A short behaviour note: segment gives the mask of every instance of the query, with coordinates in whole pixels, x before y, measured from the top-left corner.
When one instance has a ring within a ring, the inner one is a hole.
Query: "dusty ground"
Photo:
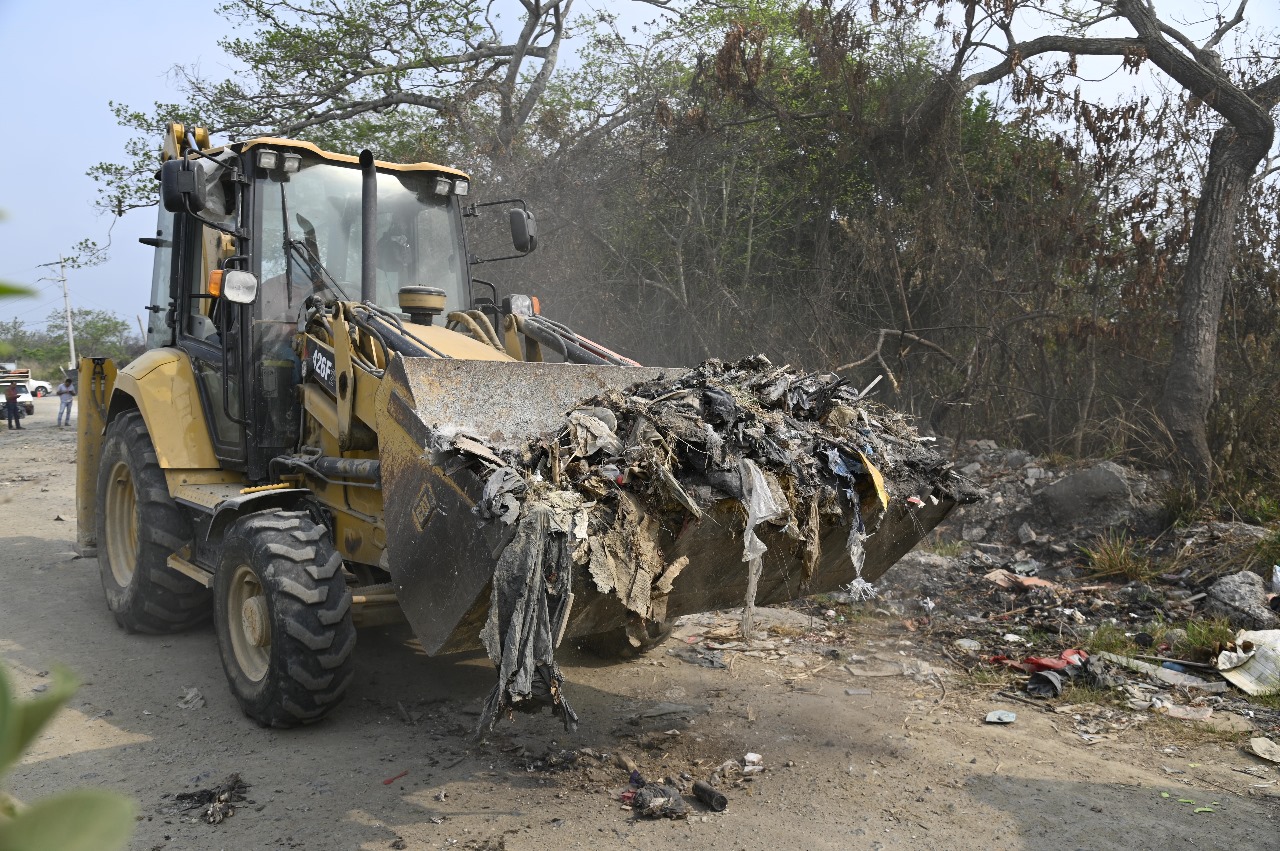
[[[493,675],[483,658],[427,659],[401,628],[364,632],[357,650],[360,672],[344,705],[319,726],[293,731],[262,730],[241,715],[225,684],[211,627],[167,639],[123,634],[103,604],[95,561],[74,558],[74,432],[53,426],[54,403],[41,404],[22,433],[0,430],[0,656],[22,694],[38,687],[50,665],[67,665],[85,682],[71,704],[7,782],[16,796],[30,800],[79,784],[115,788],[135,798],[141,814],[133,849],[627,848],[806,849],[839,848],[1057,849],[1276,848],[1280,801],[1259,778],[1234,770],[1260,766],[1230,739],[1181,722],[1155,721],[1088,746],[1065,717],[994,697],[997,688],[955,673],[918,683],[906,677],[856,677],[810,654],[803,668],[739,656],[727,670],[698,667],[659,651],[642,660],[607,665],[570,651],[562,661],[583,724],[567,735],[547,715],[504,721],[485,743],[469,736]],[[702,774],[751,750],[763,754],[766,770],[750,782],[727,787],[730,808],[720,815],[698,810],[686,821],[639,822],[617,802],[627,778],[611,761],[584,757],[565,771],[545,770],[541,756],[577,748],[631,754],[647,776]],[[250,783],[249,802],[218,826],[175,811],[171,795],[214,785],[234,771]],[[860,621],[852,651],[882,660],[918,657],[918,639],[895,621]],[[1012,727],[986,726],[980,719],[995,707],[1018,711]],[[208,700],[204,708],[181,710],[178,700],[193,686]]]

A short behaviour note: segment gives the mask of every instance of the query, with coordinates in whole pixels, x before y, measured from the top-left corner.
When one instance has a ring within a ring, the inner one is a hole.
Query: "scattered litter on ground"
[[[688,805],[677,788],[661,784],[648,784],[636,790],[631,804],[637,814],[649,818],[685,819],[690,811]]]
[[[722,812],[727,808],[728,802],[727,797],[704,781],[698,780],[693,783],[692,789],[696,798],[714,812]]]
[[[1063,676],[1055,671],[1039,671],[1032,674],[1027,682],[1026,689],[1028,693],[1040,697],[1053,698],[1062,695],[1064,683]]]
[[[220,784],[212,788],[174,794],[174,800],[182,810],[202,809],[201,818],[209,824],[217,824],[235,814],[237,803],[247,802],[246,793],[250,785],[244,782],[238,773],[232,773]]]
[[[988,713],[985,718],[985,723],[1005,725],[1014,723],[1017,718],[1016,713],[1008,710],[995,710]]]
[[[1196,676],[1171,670],[1134,659],[1107,652],[1096,653],[1098,658],[1149,676],[1175,686],[1198,689],[1209,692],[1225,692],[1227,688],[1226,683],[1220,681],[1212,682]]]
[[[1224,649],[1215,660],[1217,669],[1228,681],[1248,694],[1256,696],[1270,695],[1280,692],[1280,629],[1257,631],[1242,630],[1235,636],[1235,649]]]
[[[192,687],[187,689],[184,694],[177,702],[178,709],[189,710],[206,707],[206,700],[197,688]]]
[[[1208,721],[1213,714],[1213,708],[1206,706],[1191,706],[1174,704],[1161,707],[1158,711],[1172,718],[1195,721]]]
[[[1252,752],[1256,755],[1270,762],[1280,764],[1280,745],[1273,741],[1264,737],[1255,737],[1250,739],[1249,746]]]

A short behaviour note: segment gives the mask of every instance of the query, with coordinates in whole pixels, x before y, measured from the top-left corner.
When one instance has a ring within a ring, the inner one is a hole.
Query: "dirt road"
[[[1181,722],[1157,721],[1086,745],[1066,716],[992,698],[996,689],[951,672],[940,677],[853,677],[838,663],[795,643],[795,653],[778,662],[738,655],[724,670],[691,665],[660,650],[639,661],[609,664],[567,651],[562,661],[582,727],[568,735],[547,715],[504,720],[484,742],[470,735],[493,675],[482,656],[428,660],[402,628],[361,633],[357,678],[339,711],[315,727],[290,731],[261,730],[240,713],[226,686],[211,627],[166,639],[124,634],[105,609],[95,561],[74,558],[74,432],[54,427],[55,404],[45,402],[22,432],[0,431],[0,655],[21,695],[39,687],[52,664],[68,665],[85,683],[70,705],[7,781],[14,794],[29,801],[74,786],[106,786],[134,796],[140,811],[134,849],[640,848],[791,849],[1088,849],[1276,848],[1280,799],[1266,796],[1276,785],[1232,769],[1259,766],[1220,737]],[[751,750],[763,755],[765,772],[727,789],[729,808],[718,815],[698,808],[687,821],[639,821],[617,801],[628,780],[609,758],[585,756],[557,771],[555,754],[584,748],[601,755],[627,751],[648,777],[705,774]],[[213,786],[234,771],[250,784],[249,802],[218,826],[175,809],[173,794]],[[919,637],[888,619],[860,623],[853,651],[879,661],[917,658]],[[983,715],[996,708],[1017,710],[1018,722],[1006,727],[983,725]],[[193,687],[208,705],[184,710],[177,703]]]

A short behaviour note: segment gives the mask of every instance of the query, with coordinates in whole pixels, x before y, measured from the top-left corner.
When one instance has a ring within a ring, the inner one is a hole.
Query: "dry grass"
[[[938,538],[925,544],[925,547],[931,552],[942,557],[953,558],[962,555],[968,550],[969,546],[962,540],[949,540]]]
[[[1163,714],[1153,712],[1149,714],[1149,720],[1137,728],[1142,732],[1147,743],[1153,747],[1162,748],[1172,744],[1182,748],[1190,748],[1211,743],[1232,747],[1240,746],[1256,733],[1226,729],[1215,726],[1212,722],[1203,722],[1175,719]]]
[[[1098,578],[1111,578],[1122,577],[1131,581],[1148,579],[1159,571],[1152,559],[1143,552],[1141,546],[1130,539],[1125,531],[1113,532],[1109,531],[1098,537],[1095,547],[1081,547],[1082,552],[1088,560],[1092,575]]]

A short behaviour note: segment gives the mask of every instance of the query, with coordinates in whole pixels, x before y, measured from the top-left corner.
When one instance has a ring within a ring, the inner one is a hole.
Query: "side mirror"
[[[238,304],[249,304],[255,301],[258,288],[258,282],[255,276],[249,272],[234,270],[225,270],[223,278],[223,295],[228,301]]]
[[[189,161],[178,159],[171,159],[163,163],[160,172],[162,205],[167,212],[186,212],[201,213],[207,205],[206,188],[201,169]]]
[[[525,209],[513,208],[508,211],[512,239],[515,250],[521,254],[527,254],[535,250],[537,246],[537,230],[536,221],[533,214]]]

